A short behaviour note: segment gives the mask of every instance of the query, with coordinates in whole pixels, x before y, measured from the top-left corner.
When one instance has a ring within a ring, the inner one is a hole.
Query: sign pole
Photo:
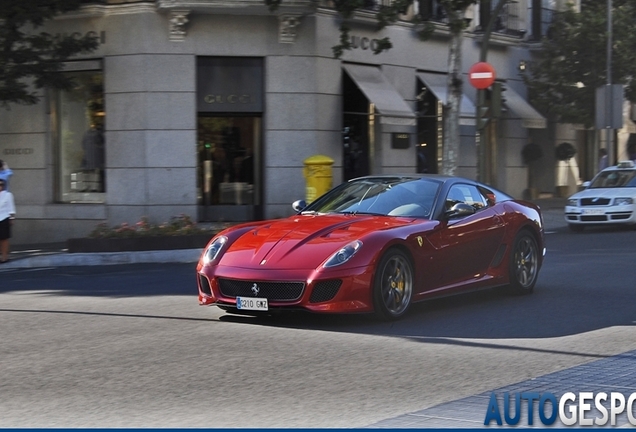
[[[609,114],[609,120],[613,119],[612,110],[612,100],[613,92],[610,94],[612,81],[611,74],[611,65],[612,33],[612,15],[611,11],[612,5],[612,0],[607,0],[607,84],[606,107]],[[606,144],[608,156],[608,161],[609,165],[614,165],[614,160],[613,131],[612,126],[606,124]]]
[[[486,183],[485,172],[485,152],[485,126],[487,118],[483,117],[486,113],[482,109],[485,105],[485,90],[481,89],[477,89],[477,116],[476,120],[477,126],[476,140],[477,160],[477,180],[483,183]]]
[[[486,166],[486,156],[487,158],[486,140],[482,139],[486,136],[486,127],[490,119],[491,114],[489,108],[486,104],[486,89],[490,87],[495,81],[496,75],[494,67],[488,63],[484,62],[477,62],[469,69],[469,81],[471,85],[477,89],[476,138],[477,166],[477,180],[484,183],[487,183]]]

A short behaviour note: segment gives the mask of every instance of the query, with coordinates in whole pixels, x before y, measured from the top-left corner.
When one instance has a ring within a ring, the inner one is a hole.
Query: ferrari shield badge
[[[423,240],[421,236],[417,236],[417,241],[420,247],[423,245]]]

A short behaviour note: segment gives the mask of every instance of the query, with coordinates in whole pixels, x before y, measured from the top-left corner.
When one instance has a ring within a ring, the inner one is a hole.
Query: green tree
[[[59,73],[63,67],[61,63],[78,54],[88,53],[96,49],[98,44],[96,37],[85,36],[80,38],[69,36],[54,35],[37,31],[44,23],[59,14],[78,9],[83,1],[79,0],[0,0],[0,105],[7,106],[12,103],[29,105],[37,103],[39,99],[37,90],[45,87],[68,89],[74,84],[66,75]]]
[[[565,11],[556,13],[547,37],[542,40],[542,48],[538,53],[536,59],[529,64],[529,73],[525,78],[533,104],[550,117],[562,123],[583,124],[586,128],[594,127],[595,109],[595,93],[597,88],[607,84],[607,1],[589,0],[582,0],[580,13],[571,8]],[[636,102],[636,73],[636,3],[632,0],[612,0],[612,75],[611,80],[613,84],[622,84],[626,86],[625,96],[632,102]]]
[[[454,175],[457,166],[460,137],[460,105],[462,93],[462,57],[461,50],[464,30],[467,26],[465,15],[467,8],[479,0],[441,0],[440,4],[446,13],[450,34],[448,64],[448,98],[446,106],[447,111],[444,138],[442,169],[442,174]],[[340,18],[340,43],[333,47],[334,57],[339,58],[346,50],[351,49],[349,32],[351,20],[357,10],[365,9],[365,0],[334,0],[333,5]],[[378,30],[398,20],[400,16],[416,0],[394,0],[390,6],[382,5],[376,16],[378,23]],[[415,20],[419,35],[422,40],[426,40],[432,35],[434,27],[430,22]],[[378,43],[375,52],[377,54],[391,48],[392,44],[388,38],[382,38]],[[279,6],[283,0],[263,0],[273,10]],[[318,0],[312,2],[317,5]]]

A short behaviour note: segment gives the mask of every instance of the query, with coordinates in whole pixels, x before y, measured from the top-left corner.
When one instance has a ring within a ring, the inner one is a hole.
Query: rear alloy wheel
[[[509,271],[510,285],[514,292],[521,294],[528,294],[532,292],[538,277],[539,267],[539,253],[536,241],[532,235],[528,231],[523,231],[516,235],[510,257],[510,266]]]
[[[574,224],[568,224],[569,229],[574,232],[580,232],[584,230],[585,226],[586,225]]]
[[[412,298],[414,275],[413,267],[409,258],[405,253],[398,249],[389,249],[382,258],[379,263],[375,273],[373,292],[374,306],[376,314],[383,319],[388,320],[395,320],[400,318],[407,312]]]

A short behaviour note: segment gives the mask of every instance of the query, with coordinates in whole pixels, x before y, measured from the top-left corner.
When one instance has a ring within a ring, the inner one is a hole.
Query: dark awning
[[[513,118],[518,118],[522,120],[522,126],[526,128],[543,129],[547,128],[547,120],[522,97],[510,87],[506,85],[506,89],[503,95],[506,107],[510,110]]]
[[[443,74],[439,74],[419,72],[417,76],[428,89],[434,94],[436,98],[444,104],[447,103],[448,96],[447,75]],[[462,94],[460,105],[460,124],[465,125],[472,126],[476,124],[475,118],[476,116],[476,108],[472,101],[464,94]]]
[[[343,64],[344,69],[368,99],[370,103],[374,104],[380,114],[380,121],[382,124],[405,125],[412,126],[416,125],[415,115],[412,110],[393,86],[388,81],[379,68],[372,66],[348,64]]]

